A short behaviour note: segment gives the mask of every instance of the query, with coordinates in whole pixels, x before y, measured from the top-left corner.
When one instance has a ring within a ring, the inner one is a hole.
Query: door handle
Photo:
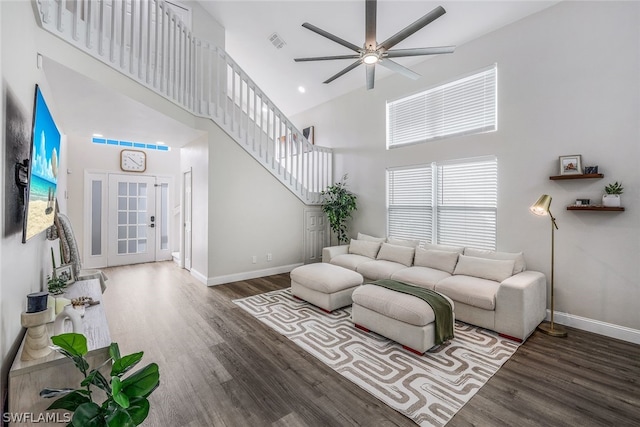
[[[152,222],[149,226],[152,228],[155,228],[155,224],[153,223]]]

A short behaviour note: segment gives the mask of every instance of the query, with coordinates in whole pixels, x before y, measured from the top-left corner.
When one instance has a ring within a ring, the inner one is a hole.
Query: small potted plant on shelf
[[[54,276],[47,276],[48,292],[53,296],[58,296],[64,293],[67,285],[66,281],[53,275]]]
[[[602,199],[603,205],[606,207],[619,207],[621,204],[620,200],[620,196],[623,192],[624,189],[621,184],[616,181],[615,183],[605,186],[605,193]]]

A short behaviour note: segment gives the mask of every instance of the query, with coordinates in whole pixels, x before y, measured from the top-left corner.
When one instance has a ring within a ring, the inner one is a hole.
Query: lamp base
[[[540,331],[548,335],[555,337],[567,337],[568,333],[564,328],[555,324],[556,323],[552,324],[548,322],[543,322],[536,328]]]

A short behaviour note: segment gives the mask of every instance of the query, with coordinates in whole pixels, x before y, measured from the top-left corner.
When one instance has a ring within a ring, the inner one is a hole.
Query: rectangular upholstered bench
[[[317,263],[300,266],[290,272],[292,294],[297,297],[323,309],[328,312],[346,306],[351,305],[352,301],[351,295],[355,289],[363,283],[363,276],[356,272],[335,265],[324,263]]]
[[[374,332],[395,341],[408,350],[418,354],[422,354],[436,345],[435,338],[435,315],[431,307],[426,301],[414,296],[371,284],[366,284],[357,288],[352,295],[352,320],[358,329]],[[452,309],[453,320],[455,321],[454,303],[451,299],[442,294],[449,302]]]

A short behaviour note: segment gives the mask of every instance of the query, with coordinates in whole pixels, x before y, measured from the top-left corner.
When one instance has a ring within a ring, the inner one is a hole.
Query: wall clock
[[[146,169],[146,153],[138,150],[133,150],[125,149],[120,151],[120,166],[123,171],[136,172],[144,172]]]

